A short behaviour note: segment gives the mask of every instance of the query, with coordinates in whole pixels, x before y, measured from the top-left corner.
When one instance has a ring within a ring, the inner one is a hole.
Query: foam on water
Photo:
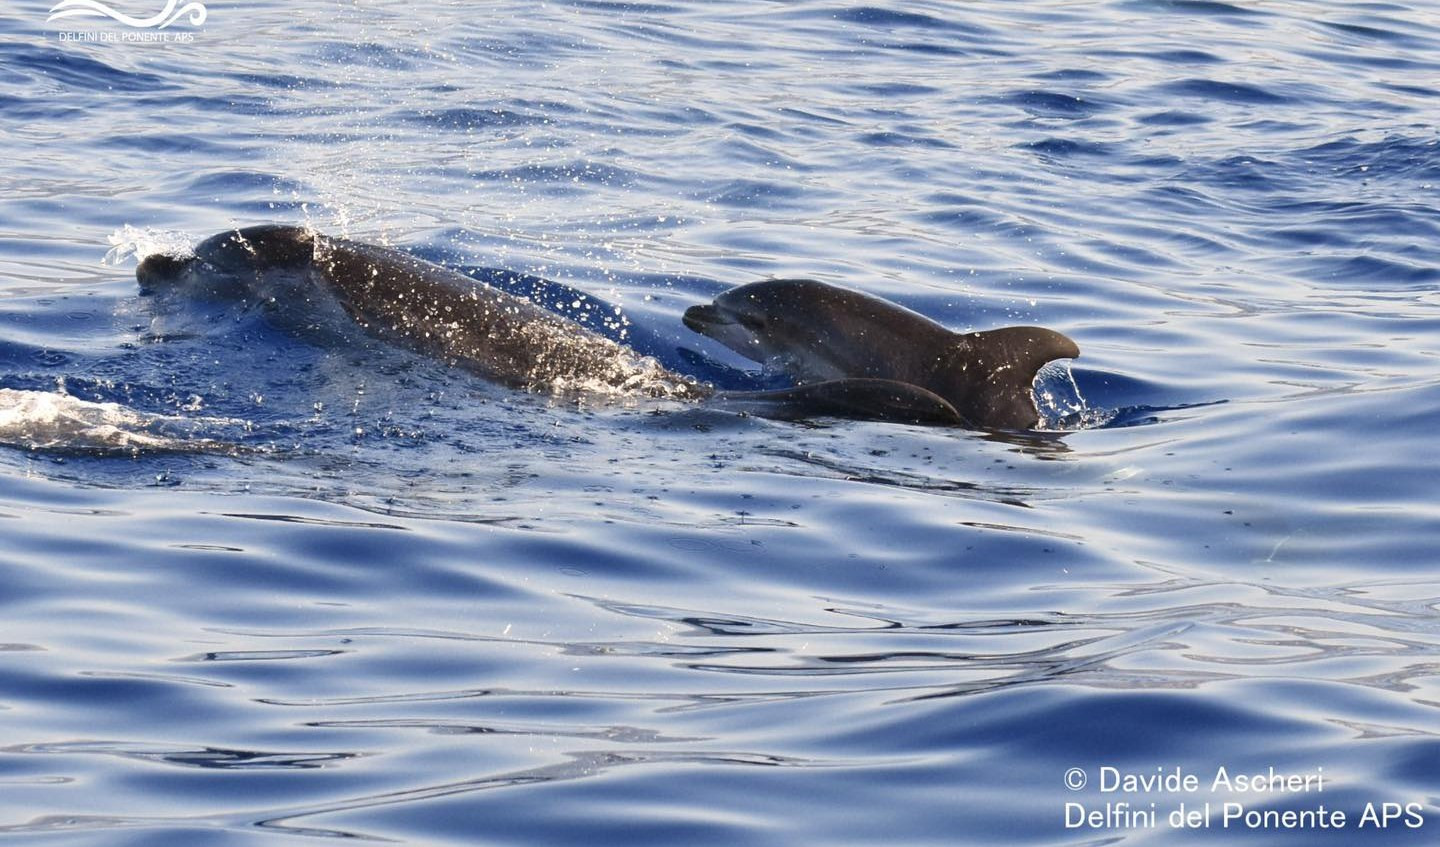
[[[233,420],[149,414],[112,402],[95,402],[79,399],[64,393],[0,388],[0,444],[32,450],[136,453],[140,451],[197,451],[224,448],[222,444],[197,433],[209,428],[244,426],[242,422]]]

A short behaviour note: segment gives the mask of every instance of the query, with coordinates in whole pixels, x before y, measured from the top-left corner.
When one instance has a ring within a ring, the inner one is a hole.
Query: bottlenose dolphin
[[[1079,347],[1065,335],[1042,327],[1022,326],[959,334],[911,310],[866,294],[812,280],[774,279],[741,286],[721,294],[712,304],[693,306],[684,313],[684,324],[748,358],[787,373],[801,383],[868,378],[895,381],[927,390],[947,402],[967,425],[986,429],[1032,429],[1039,423],[1032,387],[1038,370],[1051,360],[1078,357]]]
[[[294,308],[296,299],[334,297],[355,322],[372,334],[474,372],[486,378],[512,387],[548,392],[583,391],[692,399],[708,393],[703,387],[618,344],[538,306],[453,271],[393,249],[321,235],[296,226],[262,225],[219,234],[197,245],[194,258],[147,257],[136,270],[141,286],[151,288],[187,279],[212,291],[216,286],[235,285],[252,297],[273,302],[278,309]],[[307,289],[301,282],[318,283],[318,290]]]
[[[147,256],[135,270],[143,292],[180,287],[202,296],[243,298],[283,310],[296,308],[297,301],[334,300],[366,331],[509,386],[548,393],[604,393],[706,401],[718,407],[781,419],[821,416],[958,425],[965,421],[949,403],[922,386],[881,378],[839,379],[773,391],[719,392],[528,301],[399,250],[322,235],[298,226],[260,225],[221,233],[198,244],[192,257]]]

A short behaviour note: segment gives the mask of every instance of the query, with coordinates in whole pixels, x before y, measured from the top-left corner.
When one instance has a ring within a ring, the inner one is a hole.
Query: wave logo
[[[50,10],[51,14],[47,22],[74,17],[107,17],[133,28],[146,29],[152,28],[164,29],[182,17],[188,15],[190,25],[199,26],[205,22],[207,15],[206,7],[201,2],[189,2],[178,8],[180,0],[168,0],[163,10],[149,18],[137,18],[118,11],[97,0],[62,0]]]

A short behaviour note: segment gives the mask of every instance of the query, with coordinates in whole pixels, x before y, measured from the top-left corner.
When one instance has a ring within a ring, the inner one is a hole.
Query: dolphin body
[[[704,395],[703,387],[622,346],[534,304],[440,266],[389,248],[320,235],[296,226],[262,225],[221,233],[197,245],[194,258],[147,257],[135,271],[144,290],[183,284],[212,295],[225,293],[262,301],[280,311],[300,309],[299,299],[323,302],[333,298],[355,322],[373,335],[470,370],[492,381],[529,390],[635,393],[688,400]]]
[[[679,400],[701,400],[719,408],[786,420],[820,416],[950,425],[964,423],[948,403],[924,388],[889,380],[868,378],[832,380],[772,391],[719,392],[529,301],[398,250],[322,235],[294,225],[261,225],[220,233],[198,244],[192,257],[147,256],[135,270],[143,293],[179,288],[200,297],[253,301],[280,311],[303,311],[304,300],[321,308],[336,301],[368,333],[464,368],[501,384],[536,392],[636,395]]]
[[[804,385],[867,378],[902,383],[928,391],[947,403],[965,425],[983,429],[1033,429],[1039,421],[1032,387],[1038,370],[1051,360],[1078,357],[1079,347],[1060,332],[1039,327],[1021,326],[958,334],[922,315],[867,294],[811,280],[775,278],[738,287],[721,294],[712,304],[692,306],[683,316],[686,326],[753,360],[786,373]]]
[[[781,420],[823,416],[947,425],[1016,428],[1034,427],[1037,417],[1030,389],[1036,370],[1048,360],[1077,355],[1073,342],[1048,330],[1021,328],[958,336],[919,315],[875,298],[811,281],[769,281],[733,289],[708,306],[693,306],[685,315],[686,324],[759,361],[778,362],[802,384],[774,391],[719,392],[529,301],[398,250],[322,235],[295,225],[260,225],[221,233],[198,244],[192,257],[149,256],[135,270],[143,292],[182,287],[201,296],[252,299],[284,312],[311,303],[336,303],[368,333],[464,368],[501,384],[538,392],[608,394],[705,401],[708,405]],[[928,358],[974,365],[970,380],[938,380],[916,363]],[[984,398],[987,389],[1006,392],[1006,398]],[[844,309],[859,309],[847,322]]]

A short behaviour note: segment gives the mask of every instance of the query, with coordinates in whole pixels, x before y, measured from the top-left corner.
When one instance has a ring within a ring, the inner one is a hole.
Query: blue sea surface
[[[412,844],[839,845],[1419,845],[1440,843],[1440,173],[1440,14],[1430,3],[1211,0],[475,2],[216,0],[160,29],[85,14],[50,20],[52,0],[24,0],[0,14],[0,842],[31,845],[315,845],[333,839]],[[732,388],[767,384],[752,364],[682,326],[684,308],[764,276],[808,276],[894,300],[958,330],[1036,323],[1067,333],[1083,350],[1071,371],[1085,408],[1030,434],[849,421],[775,422],[671,402],[584,403],[506,389],[329,321],[284,320],[290,309],[140,295],[132,254],[266,221],[391,245],[515,287],[554,280],[549,307],[596,324],[671,367]],[[113,0],[104,5],[144,19],[183,2]]]

